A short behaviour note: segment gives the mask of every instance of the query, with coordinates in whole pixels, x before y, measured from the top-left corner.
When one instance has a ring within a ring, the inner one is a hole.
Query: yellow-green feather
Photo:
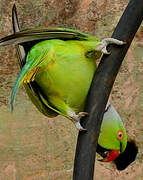
[[[110,104],[110,106],[107,111],[107,112],[104,113],[103,121],[101,126],[100,135],[98,141],[99,144],[103,147],[109,149],[121,150],[122,153],[125,149],[127,144],[127,138],[126,131],[124,127],[123,123],[119,115],[116,111],[112,104]],[[124,134],[124,136],[122,140],[120,142],[117,138],[117,135],[118,131],[122,131]]]
[[[54,107],[60,111],[63,115],[67,116],[67,112],[69,108],[70,109],[76,112],[83,110],[85,99],[89,89],[94,73],[96,69],[96,65],[95,61],[101,54],[101,52],[95,51],[95,46],[101,43],[98,41],[75,41],[69,40],[71,41],[55,40],[46,40],[38,43],[34,46],[32,48],[29,52],[26,59],[26,63],[23,68],[16,82],[11,95],[11,99],[10,104],[12,109],[15,96],[18,88],[23,81],[28,82],[35,80],[41,89],[42,92],[50,103]],[[92,52],[90,56],[87,52]],[[30,78],[33,77],[32,72],[34,75],[34,79]],[[82,87],[82,91],[78,90]]]
[[[0,46],[12,44],[20,44],[25,46],[27,54],[26,61],[24,57],[20,57],[21,65],[24,66],[16,82],[11,94],[11,98],[10,102],[11,106],[11,110],[13,107],[13,103],[18,89],[21,83],[25,82],[24,86],[30,98],[39,110],[39,111],[48,116],[56,116],[57,114],[61,114],[69,118],[70,118],[67,113],[68,109],[75,111],[77,113],[83,110],[85,101],[96,67],[95,60],[100,57],[101,53],[100,51],[95,51],[95,47],[102,42],[96,40],[93,36],[88,35],[75,30],[61,28],[49,29],[45,28],[39,29],[33,29],[21,31],[0,40]],[[105,113],[98,142],[102,147],[109,149],[120,149],[120,143],[115,137],[119,129],[123,130],[125,133],[125,138],[121,141],[122,147],[122,153],[126,146],[127,137],[124,126],[116,113],[112,113],[112,109],[111,109]],[[38,44],[37,41],[41,41]],[[30,42],[35,42],[33,44]]]

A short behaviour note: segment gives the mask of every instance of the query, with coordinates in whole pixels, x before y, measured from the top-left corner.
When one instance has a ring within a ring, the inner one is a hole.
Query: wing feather
[[[40,91],[38,86],[36,82],[32,82],[28,83],[24,83],[24,86],[27,93],[29,97],[33,103],[37,108],[40,112],[49,117],[54,117],[58,115],[58,113],[51,107],[46,99],[45,99]],[[21,68],[22,69],[23,65],[24,67],[26,56],[26,54],[24,46],[20,45],[18,45],[16,46],[18,61]],[[12,17],[13,29],[14,33],[19,32],[19,26],[16,7],[14,4],[12,11]],[[10,106],[12,112],[13,109],[13,104],[14,98],[13,100],[11,99]],[[13,90],[14,91],[17,89]],[[11,95],[12,96],[12,92]]]
[[[70,29],[64,28],[36,28],[34,29],[25,30],[17,32],[16,32],[13,34],[5,37],[1,39],[0,40],[0,46],[13,45],[20,44],[24,44],[24,43],[36,41],[36,44],[38,41],[45,40],[53,39],[70,40],[86,40],[95,39],[94,37],[84,33],[82,33],[78,31]]]

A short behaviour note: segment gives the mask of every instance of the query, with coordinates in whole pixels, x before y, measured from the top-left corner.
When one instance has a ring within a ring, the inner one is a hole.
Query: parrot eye
[[[124,135],[123,131],[119,130],[117,133],[117,139],[120,141],[123,139]]]

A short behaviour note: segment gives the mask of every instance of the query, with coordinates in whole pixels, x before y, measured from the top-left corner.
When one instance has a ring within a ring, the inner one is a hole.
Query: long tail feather
[[[12,10],[12,19],[13,29],[14,33],[17,32],[19,32],[20,31],[19,26],[18,20],[17,13],[16,5],[14,3]]]
[[[29,68],[30,64],[25,64],[25,65],[19,75],[14,86],[12,90],[9,105],[10,103],[10,111],[13,112],[13,106],[17,91],[18,91],[19,86],[23,83],[24,77],[29,70]]]
[[[19,63],[21,70],[24,65],[25,63],[26,52],[25,54],[24,47],[20,45],[17,45],[16,47],[16,51],[18,59],[18,60]],[[20,31],[20,29],[18,19],[16,6],[14,3],[12,10],[12,18],[13,32],[15,33]]]

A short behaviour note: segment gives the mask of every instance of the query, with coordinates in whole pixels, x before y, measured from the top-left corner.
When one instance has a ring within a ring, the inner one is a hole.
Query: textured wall
[[[8,104],[11,89],[18,74],[19,70],[15,53],[14,47],[8,47],[4,48],[0,48],[0,180],[65,180],[72,179],[72,172],[75,148],[76,145],[77,131],[72,123],[65,118],[61,117],[49,119],[39,113],[29,100],[23,88],[20,88],[16,99],[14,113],[10,115]],[[95,35],[100,39],[106,37],[110,37],[124,9],[129,0],[42,0],[0,0],[0,38],[11,33],[12,33],[11,20],[11,10],[14,3],[17,5],[20,24],[22,29],[40,26],[65,27],[71,28]],[[130,179],[143,180],[143,127],[142,123],[143,111],[143,85],[142,81],[143,77],[143,27],[141,27],[136,36],[121,68],[112,91],[111,99],[124,121],[129,137],[136,140],[139,147],[139,152],[137,160],[126,170],[120,173],[114,170],[114,167],[110,164],[96,163],[96,180],[115,180]]]

